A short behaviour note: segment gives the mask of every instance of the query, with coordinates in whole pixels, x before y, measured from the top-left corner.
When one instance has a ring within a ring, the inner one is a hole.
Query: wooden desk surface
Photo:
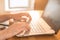
[[[7,40],[60,40],[60,30],[57,35],[47,36],[49,35],[41,36],[36,36],[24,37],[21,38],[13,37]]]

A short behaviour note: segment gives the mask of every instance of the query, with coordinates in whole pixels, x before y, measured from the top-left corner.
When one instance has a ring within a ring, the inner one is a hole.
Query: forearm
[[[17,35],[18,31],[17,32],[14,28],[14,30],[10,29],[8,30],[4,30],[4,31],[0,33],[0,40],[3,39],[7,39],[12,37],[16,35]],[[20,29],[20,31],[21,31],[21,30]]]
[[[3,14],[5,15],[0,15],[0,23],[5,21],[11,19],[11,14]]]

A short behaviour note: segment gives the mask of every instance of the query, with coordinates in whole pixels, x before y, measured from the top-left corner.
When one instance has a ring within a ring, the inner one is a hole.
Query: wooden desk
[[[7,40],[60,40],[60,30],[57,35],[47,36],[49,35],[41,36],[37,36],[25,37],[21,38],[13,37]]]

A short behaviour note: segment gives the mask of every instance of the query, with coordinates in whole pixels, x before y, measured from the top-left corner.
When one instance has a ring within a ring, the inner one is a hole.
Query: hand
[[[22,32],[17,34],[16,36],[19,37],[23,36],[25,34],[29,34],[30,30],[29,24],[26,24],[26,27],[29,27],[28,30],[26,29],[22,31]]]
[[[8,26],[10,27],[4,30],[0,33],[1,36],[0,36],[2,39],[6,39],[16,35],[19,33],[20,33],[25,30],[27,31],[31,29],[30,28],[28,24],[29,23],[23,22],[16,22],[14,23],[10,26]],[[3,34],[4,34],[4,35],[3,36]]]
[[[27,22],[30,23],[32,18],[31,17],[28,13],[16,13],[18,14],[13,14],[12,17],[14,20],[15,21],[22,21],[20,20],[24,19],[25,21],[28,20]],[[24,18],[25,17],[25,20]],[[24,16],[24,17],[23,17],[23,16]]]

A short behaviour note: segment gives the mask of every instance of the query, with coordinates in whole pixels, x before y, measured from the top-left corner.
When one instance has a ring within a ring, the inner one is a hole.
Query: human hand
[[[25,31],[29,31],[30,29],[29,24],[25,22],[16,22],[14,23],[6,29],[1,32],[1,36],[2,34],[1,38],[3,39],[7,39],[16,35],[24,31],[25,29]],[[4,35],[3,36],[3,34],[4,34]]]
[[[25,31],[29,31],[30,29],[29,24],[25,22],[16,22],[12,24],[8,29],[9,30],[10,29],[15,31],[15,30],[18,31],[19,31],[19,33],[25,30]],[[16,33],[17,33],[18,32],[16,32]]]
[[[14,19],[14,21],[20,21],[24,19],[27,23],[30,23],[32,18],[31,17],[28,13],[16,13],[18,14],[14,14],[12,15],[12,19]]]

